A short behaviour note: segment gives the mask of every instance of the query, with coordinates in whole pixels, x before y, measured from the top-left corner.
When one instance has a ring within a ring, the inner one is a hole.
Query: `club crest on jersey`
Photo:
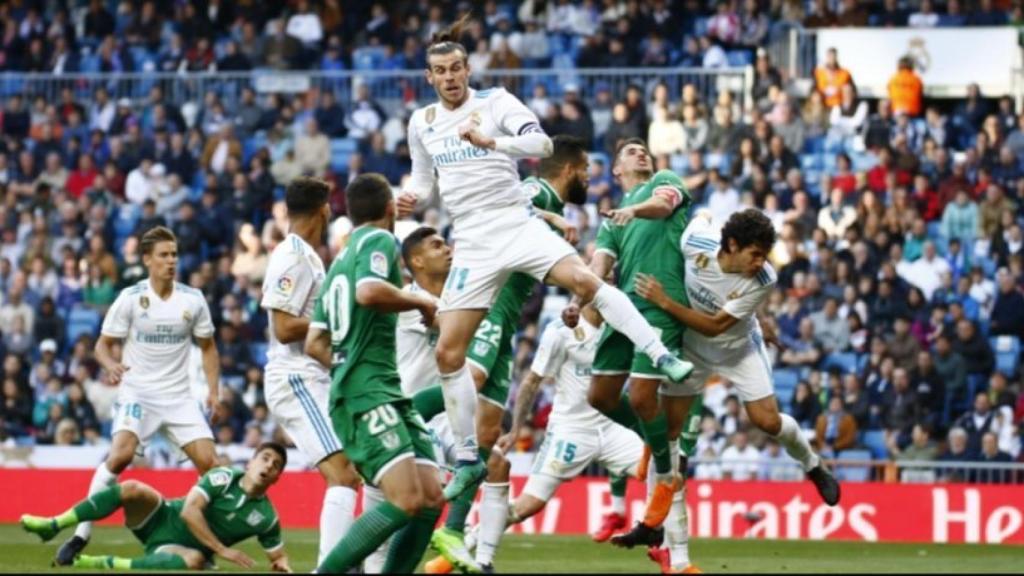
[[[481,356],[485,356],[488,351],[488,344],[485,342],[476,342],[474,345],[474,354]]]
[[[293,291],[294,287],[294,280],[290,276],[286,275],[282,275],[277,282],[277,291],[284,294],[289,294]]]
[[[147,296],[143,295],[142,297],[141,295],[139,302],[140,306],[144,309],[148,309],[148,308],[150,304],[149,298]]]
[[[221,486],[226,485],[230,482],[231,478],[230,472],[225,471],[221,470],[209,474],[209,481],[212,486]]]
[[[388,261],[386,255],[381,252],[374,252],[371,254],[370,267],[371,271],[375,274],[382,277],[388,277]]]
[[[386,450],[394,450],[398,448],[401,444],[401,440],[397,433],[393,431],[389,431],[381,436],[381,442]]]
[[[187,310],[185,310],[182,315],[183,321],[187,323],[191,322],[193,317],[191,313]]]
[[[581,326],[577,326],[573,332],[575,337],[577,341],[582,342],[585,338],[585,331]]]
[[[254,527],[260,524],[264,520],[264,516],[258,511],[254,510],[247,516],[245,522],[250,526]]]
[[[701,269],[707,268],[709,261],[709,257],[705,254],[702,253],[697,256],[695,260],[696,266]]]
[[[728,294],[727,296],[727,300],[733,300],[738,299],[741,295],[739,290],[734,290],[734,291]]]
[[[425,120],[429,125],[433,122],[436,117],[436,111],[435,107],[431,106],[431,107],[427,108],[425,115]]]
[[[470,114],[469,118],[469,122],[470,122],[478,127],[482,122],[482,117],[478,111],[475,111]]]

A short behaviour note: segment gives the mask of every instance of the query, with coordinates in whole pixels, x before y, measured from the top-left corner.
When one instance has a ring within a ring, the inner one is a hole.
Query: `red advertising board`
[[[1024,488],[1011,485],[843,483],[842,503],[832,508],[821,503],[811,483],[745,482],[691,482],[687,497],[691,535],[695,537],[734,538],[820,539],[899,542],[951,542],[1024,544]],[[0,483],[7,498],[0,499],[0,522],[15,522],[22,513],[54,514],[64,510],[85,494],[93,471],[0,469]],[[512,528],[512,532],[579,534],[595,531],[610,504],[608,481],[598,478],[579,478],[562,486],[545,511],[538,516]],[[324,483],[316,473],[287,473],[270,494],[286,528],[313,528],[317,527]],[[135,478],[150,484],[167,496],[176,497],[186,493],[197,477],[190,471],[130,470],[121,479]],[[630,515],[638,518],[643,508],[643,486],[634,482],[629,490]],[[520,489],[525,479],[513,479],[513,491]],[[120,516],[106,522],[120,522]]]

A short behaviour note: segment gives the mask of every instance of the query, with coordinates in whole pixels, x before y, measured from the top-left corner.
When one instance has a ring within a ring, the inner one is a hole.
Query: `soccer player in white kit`
[[[411,398],[419,391],[439,384],[440,376],[436,361],[435,350],[438,334],[436,328],[425,326],[420,311],[406,311],[399,314],[396,336],[398,367],[403,394]],[[402,242],[402,258],[413,279],[403,290],[439,299],[452,264],[452,249],[436,230],[430,227],[420,227],[409,234]],[[437,463],[442,467],[453,459],[453,443],[448,425],[448,415],[442,412],[426,423],[434,441]],[[390,540],[363,561],[364,574],[381,574]],[[448,561],[463,571],[480,572],[466,550],[446,551]],[[363,489],[363,510],[369,509],[383,500],[383,494],[376,488],[366,485]]]
[[[117,476],[129,466],[139,447],[159,431],[186,454],[201,476],[217,464],[213,436],[199,403],[191,400],[189,362],[193,340],[199,346],[209,391],[205,406],[210,413],[218,400],[220,371],[212,321],[206,300],[200,291],[176,282],[178,256],[176,236],[166,227],[156,227],[145,233],[140,243],[148,278],[121,292],[106,314],[95,350],[96,359],[119,389],[114,408],[111,449],[106,461],[97,468],[89,487],[90,496],[117,482]],[[58,549],[55,564],[69,566],[86,546],[91,535],[91,523],[80,523],[73,536]],[[114,358],[112,347],[117,340],[123,342],[122,359]]]
[[[410,215],[419,199],[428,197],[436,183],[453,220],[454,262],[442,295],[436,355],[452,430],[459,444],[456,476],[444,491],[449,501],[474,486],[487,471],[478,454],[475,430],[476,388],[466,364],[466,351],[482,319],[511,272],[523,272],[572,292],[583,303],[593,302],[607,322],[629,338],[673,382],[683,381],[693,367],[672,355],[622,291],[604,284],[583,262],[573,247],[533,214],[520,183],[515,159],[550,155],[553,145],[531,110],[501,87],[478,91],[469,88],[468,51],[457,41],[468,15],[449,29],[435,34],[427,53],[428,65],[426,77],[438,95],[439,102],[417,110],[409,120],[408,135],[413,170],[406,191],[398,198],[399,218]]]
[[[709,211],[701,210],[696,214],[681,239],[685,263],[685,285],[690,307],[672,300],[654,276],[638,275],[636,289],[638,293],[688,326],[683,343],[684,356],[695,364],[693,377],[685,383],[669,385],[664,394],[691,399],[702,391],[703,383],[714,373],[733,382],[753,424],[780,442],[789,455],[799,462],[827,504],[834,505],[840,500],[840,487],[801,432],[798,423],[788,414],[780,414],[774,394],[771,364],[768,358],[763,334],[755,313],[775,288],[777,277],[767,257],[775,242],[775,231],[771,222],[760,210],[748,209],[733,214],[723,226],[713,222]]]
[[[331,216],[328,202],[330,187],[325,181],[301,176],[290,183],[285,192],[290,232],[271,254],[263,285],[261,306],[269,315],[269,344],[264,381],[265,399],[271,414],[311,464],[317,467],[327,484],[320,517],[319,564],[347,532],[353,521],[359,483],[358,474],[343,453],[343,446],[335,433],[327,411],[327,400],[331,383],[328,371],[315,360],[305,354],[303,348],[314,304],[325,276],[324,265],[314,246],[321,244]]]

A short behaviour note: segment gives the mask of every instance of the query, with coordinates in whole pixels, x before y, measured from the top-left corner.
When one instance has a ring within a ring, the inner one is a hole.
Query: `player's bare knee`
[[[445,501],[443,493],[439,485],[436,486],[424,487],[421,509],[442,509],[445,505]]]
[[[205,559],[202,553],[194,550],[189,550],[178,553],[184,560],[188,569],[193,570],[202,570],[205,566]]]
[[[587,268],[582,266],[573,271],[573,292],[581,301],[584,304],[591,302],[595,297],[603,282],[592,272]]]
[[[391,503],[400,509],[409,516],[415,516],[426,504],[427,499],[421,488],[416,490],[404,492],[398,495]]]
[[[465,365],[466,351],[449,345],[442,345],[439,340],[436,350],[435,356],[439,371],[443,374],[449,374],[460,369]]]
[[[751,421],[760,429],[771,436],[776,436],[781,432],[782,424],[780,415],[776,412],[766,412],[757,411],[749,413]]]
[[[141,497],[144,492],[144,485],[137,481],[133,480],[127,480],[119,484],[120,488],[121,498],[123,502],[135,500]]]
[[[636,394],[631,394],[630,399],[630,403],[637,416],[644,421],[650,421],[657,417],[659,407],[657,398],[649,398]]]
[[[125,470],[131,463],[134,456],[133,451],[121,450],[119,451],[113,451],[109,454],[105,464],[108,470],[115,475],[119,474]]]
[[[618,407],[620,399],[619,395],[611,395],[603,392],[593,385],[588,392],[588,403],[595,409],[604,414],[608,414],[614,412]]]

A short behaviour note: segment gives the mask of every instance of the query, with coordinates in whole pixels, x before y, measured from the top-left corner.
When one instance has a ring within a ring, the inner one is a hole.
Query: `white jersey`
[[[740,274],[724,273],[720,267],[717,258],[721,236],[721,225],[702,215],[692,219],[681,239],[681,247],[685,261],[685,285],[691,308],[713,315],[723,310],[739,320],[730,329],[715,337],[709,338],[692,329],[685,332],[684,343],[687,347],[698,347],[702,351],[739,349],[747,346],[752,334],[761,335],[760,326],[754,314],[771,293],[777,281],[777,274],[768,262],[754,277],[749,278]]]
[[[409,121],[408,138],[412,162],[411,190],[424,198],[433,189],[435,169],[442,200],[456,222],[483,209],[528,206],[530,200],[521,188],[517,165],[512,153],[504,144],[501,137],[516,136],[542,131],[538,119],[530,109],[502,87],[477,91],[470,88],[467,100],[457,110],[451,110],[438,103],[416,110]],[[481,133],[497,140],[495,150],[479,148],[460,138],[458,132],[459,126],[474,122]]]
[[[440,383],[440,374],[436,363],[435,350],[438,337],[438,331],[423,324],[421,311],[411,310],[400,313],[396,330],[396,343],[399,373],[403,393],[410,397],[421,390]],[[433,296],[414,282],[405,287],[405,291],[431,296]]]
[[[269,339],[266,372],[291,373],[327,373],[319,363],[304,353],[304,339],[284,345],[275,336],[272,310],[279,310],[296,317],[311,318],[315,301],[325,277],[324,265],[316,251],[298,235],[290,232],[271,254],[262,287],[263,297],[260,305],[269,314]]]
[[[554,320],[543,331],[530,371],[547,378],[554,378],[556,383],[556,393],[549,421],[550,426],[563,426],[594,429],[612,422],[589,404],[588,399],[592,367],[601,329],[594,326],[581,317],[575,329],[567,327],[561,320]]]
[[[200,291],[179,283],[174,283],[170,298],[162,300],[151,288],[148,278],[121,292],[107,313],[101,331],[103,335],[124,340],[122,363],[129,368],[122,378],[121,393],[158,401],[165,400],[176,402],[191,398],[189,360],[194,338],[213,338],[214,329],[206,300]]]

